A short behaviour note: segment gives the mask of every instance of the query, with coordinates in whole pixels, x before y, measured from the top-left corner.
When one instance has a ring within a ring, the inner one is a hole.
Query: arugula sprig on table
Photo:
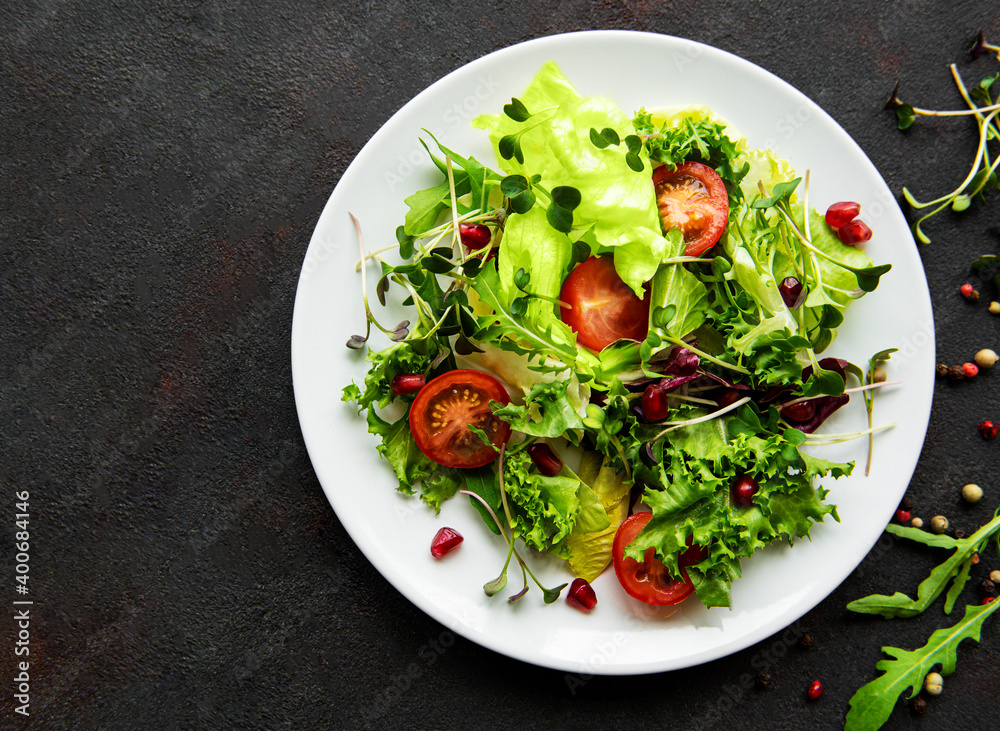
[[[909,689],[908,699],[914,698],[920,690],[926,676],[936,665],[940,665],[940,675],[947,676],[954,672],[957,661],[957,648],[963,640],[970,639],[979,642],[983,625],[988,617],[1000,608],[1000,601],[994,601],[984,605],[968,605],[964,617],[951,627],[935,630],[924,646],[913,651],[888,646],[881,649],[893,659],[882,659],[876,666],[883,674],[858,690],[850,700],[850,709],[845,720],[845,731],[873,731],[881,727],[888,719],[900,695]]]
[[[913,527],[891,524],[886,529],[889,533],[930,546],[952,550],[952,555],[933,570],[927,578],[918,587],[916,600],[898,591],[893,596],[873,595],[851,602],[847,608],[858,613],[878,614],[886,618],[911,617],[921,613],[940,596],[951,582],[951,588],[947,594],[944,609],[946,614],[950,613],[968,579],[974,556],[984,550],[990,539],[1000,533],[1000,514],[968,538],[957,539],[943,534],[939,535]]]
[[[940,663],[942,676],[950,675],[955,669],[957,648],[964,639],[970,638],[978,642],[983,624],[1000,606],[1000,601],[995,600],[984,605],[967,605],[964,617],[953,626],[935,631],[924,646],[912,652],[890,646],[881,649],[893,659],[880,661],[876,667],[885,673],[859,689],[850,700],[851,709],[847,716],[845,731],[872,731],[881,727],[889,717],[899,696],[908,688],[910,699],[917,695],[927,674]],[[969,538],[959,539],[927,532],[916,528],[893,525],[887,527],[888,532],[929,546],[953,550],[952,555],[933,570],[918,588],[916,600],[899,592],[891,596],[873,595],[850,603],[847,608],[860,613],[879,614],[885,618],[912,617],[922,613],[948,588],[944,606],[945,614],[950,613],[967,582],[974,557],[986,549],[992,540],[1000,555],[1000,509],[990,521]]]

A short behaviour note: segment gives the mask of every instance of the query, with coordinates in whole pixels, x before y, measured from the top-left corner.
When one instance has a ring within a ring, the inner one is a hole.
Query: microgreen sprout
[[[973,58],[978,59],[984,52],[991,51],[995,53],[999,62],[1000,60],[1000,46],[992,45],[986,42],[983,29],[979,29],[974,45],[970,52]]]
[[[464,494],[476,499],[484,506],[500,529],[500,533],[509,547],[506,560],[499,576],[484,585],[484,592],[488,597],[492,597],[507,585],[507,572],[512,554],[517,561],[522,570],[524,581],[523,589],[509,598],[509,602],[514,603],[523,597],[527,592],[529,588],[527,577],[530,577],[543,593],[543,600],[547,605],[555,602],[559,597],[562,590],[569,584],[565,583],[553,588],[546,588],[533,573],[514,547],[515,532],[506,497],[503,476],[503,463],[505,450],[502,446],[500,450],[498,472],[500,496],[510,532],[509,539],[503,525],[492,508],[480,495],[468,490],[459,490],[459,494]]]
[[[970,116],[974,118],[979,130],[977,149],[969,172],[959,185],[952,191],[931,201],[919,202],[905,186],[902,193],[910,206],[916,210],[931,209],[913,224],[914,237],[923,244],[930,243],[930,239],[924,232],[922,228],[924,222],[946,208],[956,211],[965,211],[978,196],[982,201],[985,190],[1000,189],[997,173],[1000,158],[991,162],[989,142],[1000,139],[1000,125],[997,120],[1000,107],[997,98],[991,97],[991,88],[998,79],[1000,74],[985,77],[970,92],[966,87],[955,65],[951,64],[949,68],[959,92],[969,108],[958,110],[935,110],[920,108],[904,102],[900,99],[898,82],[885,108],[895,110],[898,128],[904,130],[910,127],[919,116],[942,117]],[[976,58],[986,50],[997,50],[996,46],[986,44],[981,31],[972,55]]]

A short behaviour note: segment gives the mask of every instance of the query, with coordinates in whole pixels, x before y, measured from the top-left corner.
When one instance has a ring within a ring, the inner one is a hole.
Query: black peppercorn
[[[899,508],[905,511],[911,511],[914,506],[913,502],[909,497],[904,497],[900,503]]]
[[[769,688],[772,683],[771,675],[765,672],[757,675],[756,679],[756,683],[759,688]]]
[[[814,637],[809,633],[805,633],[800,639],[800,645],[804,648],[812,648],[815,643]]]
[[[953,380],[961,380],[965,378],[965,374],[964,369],[959,365],[948,367],[948,377]]]
[[[918,714],[924,714],[927,709],[927,702],[922,698],[918,697],[913,700],[913,711]]]
[[[949,373],[949,367],[944,364],[938,364],[936,367],[936,372],[938,376],[943,377],[947,376]]]
[[[996,584],[988,578],[985,578],[979,586],[980,592],[985,596],[993,596],[996,591]]]
[[[953,534],[953,535],[956,540],[960,540],[965,539],[967,535],[964,531],[960,529],[956,529]]]

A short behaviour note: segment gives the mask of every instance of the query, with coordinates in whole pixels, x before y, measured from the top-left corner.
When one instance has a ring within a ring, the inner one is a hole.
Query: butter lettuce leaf
[[[583,199],[574,211],[574,229],[569,238],[583,238],[596,253],[614,252],[616,269],[623,280],[641,297],[643,285],[653,277],[661,261],[669,255],[671,247],[663,236],[652,184],[650,162],[644,150],[638,152],[644,168],[640,171],[633,170],[626,161],[627,146],[625,142],[599,150],[590,139],[590,129],[613,128],[622,140],[636,132],[631,120],[612,100],[601,97],[581,97],[551,60],[541,68],[520,98],[533,117],[524,122],[518,122],[504,115],[483,115],[473,120],[473,125],[487,131],[497,152],[501,168],[509,174],[520,174],[529,179],[536,174],[541,176],[541,185],[548,190],[560,186],[568,186],[578,189]],[[519,254],[511,245],[510,236],[523,241],[515,229],[528,223],[512,216],[499,257],[500,274],[505,290],[512,286]],[[503,160],[498,150],[503,136],[522,133],[519,140],[525,161]],[[550,259],[533,259],[533,271],[541,264],[548,268]],[[552,296],[558,293],[558,286],[554,291],[538,292]]]

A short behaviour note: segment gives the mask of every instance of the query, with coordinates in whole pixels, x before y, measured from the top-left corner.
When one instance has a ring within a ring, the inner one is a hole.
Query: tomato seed
[[[836,230],[837,230],[856,218],[860,211],[860,204],[850,201],[841,201],[833,204],[828,208],[825,217],[826,223]]]
[[[407,373],[405,374],[397,374],[393,379],[390,385],[392,392],[397,395],[413,394],[421,390],[426,384],[426,377],[422,374]]]
[[[458,547],[464,540],[463,536],[452,528],[444,527],[437,531],[432,541],[431,548],[431,553],[433,557],[439,559]]]
[[[555,453],[548,444],[540,442],[535,442],[528,447],[527,451],[533,462],[540,472],[544,475],[551,477],[557,475],[562,470],[563,462]]]
[[[869,241],[873,235],[872,230],[863,221],[856,219],[846,224],[837,230],[838,236],[842,242],[848,245],[853,245]]]
[[[585,580],[581,578],[577,578],[572,583],[566,598],[567,603],[583,612],[589,612],[597,605],[597,597],[591,585]]]

